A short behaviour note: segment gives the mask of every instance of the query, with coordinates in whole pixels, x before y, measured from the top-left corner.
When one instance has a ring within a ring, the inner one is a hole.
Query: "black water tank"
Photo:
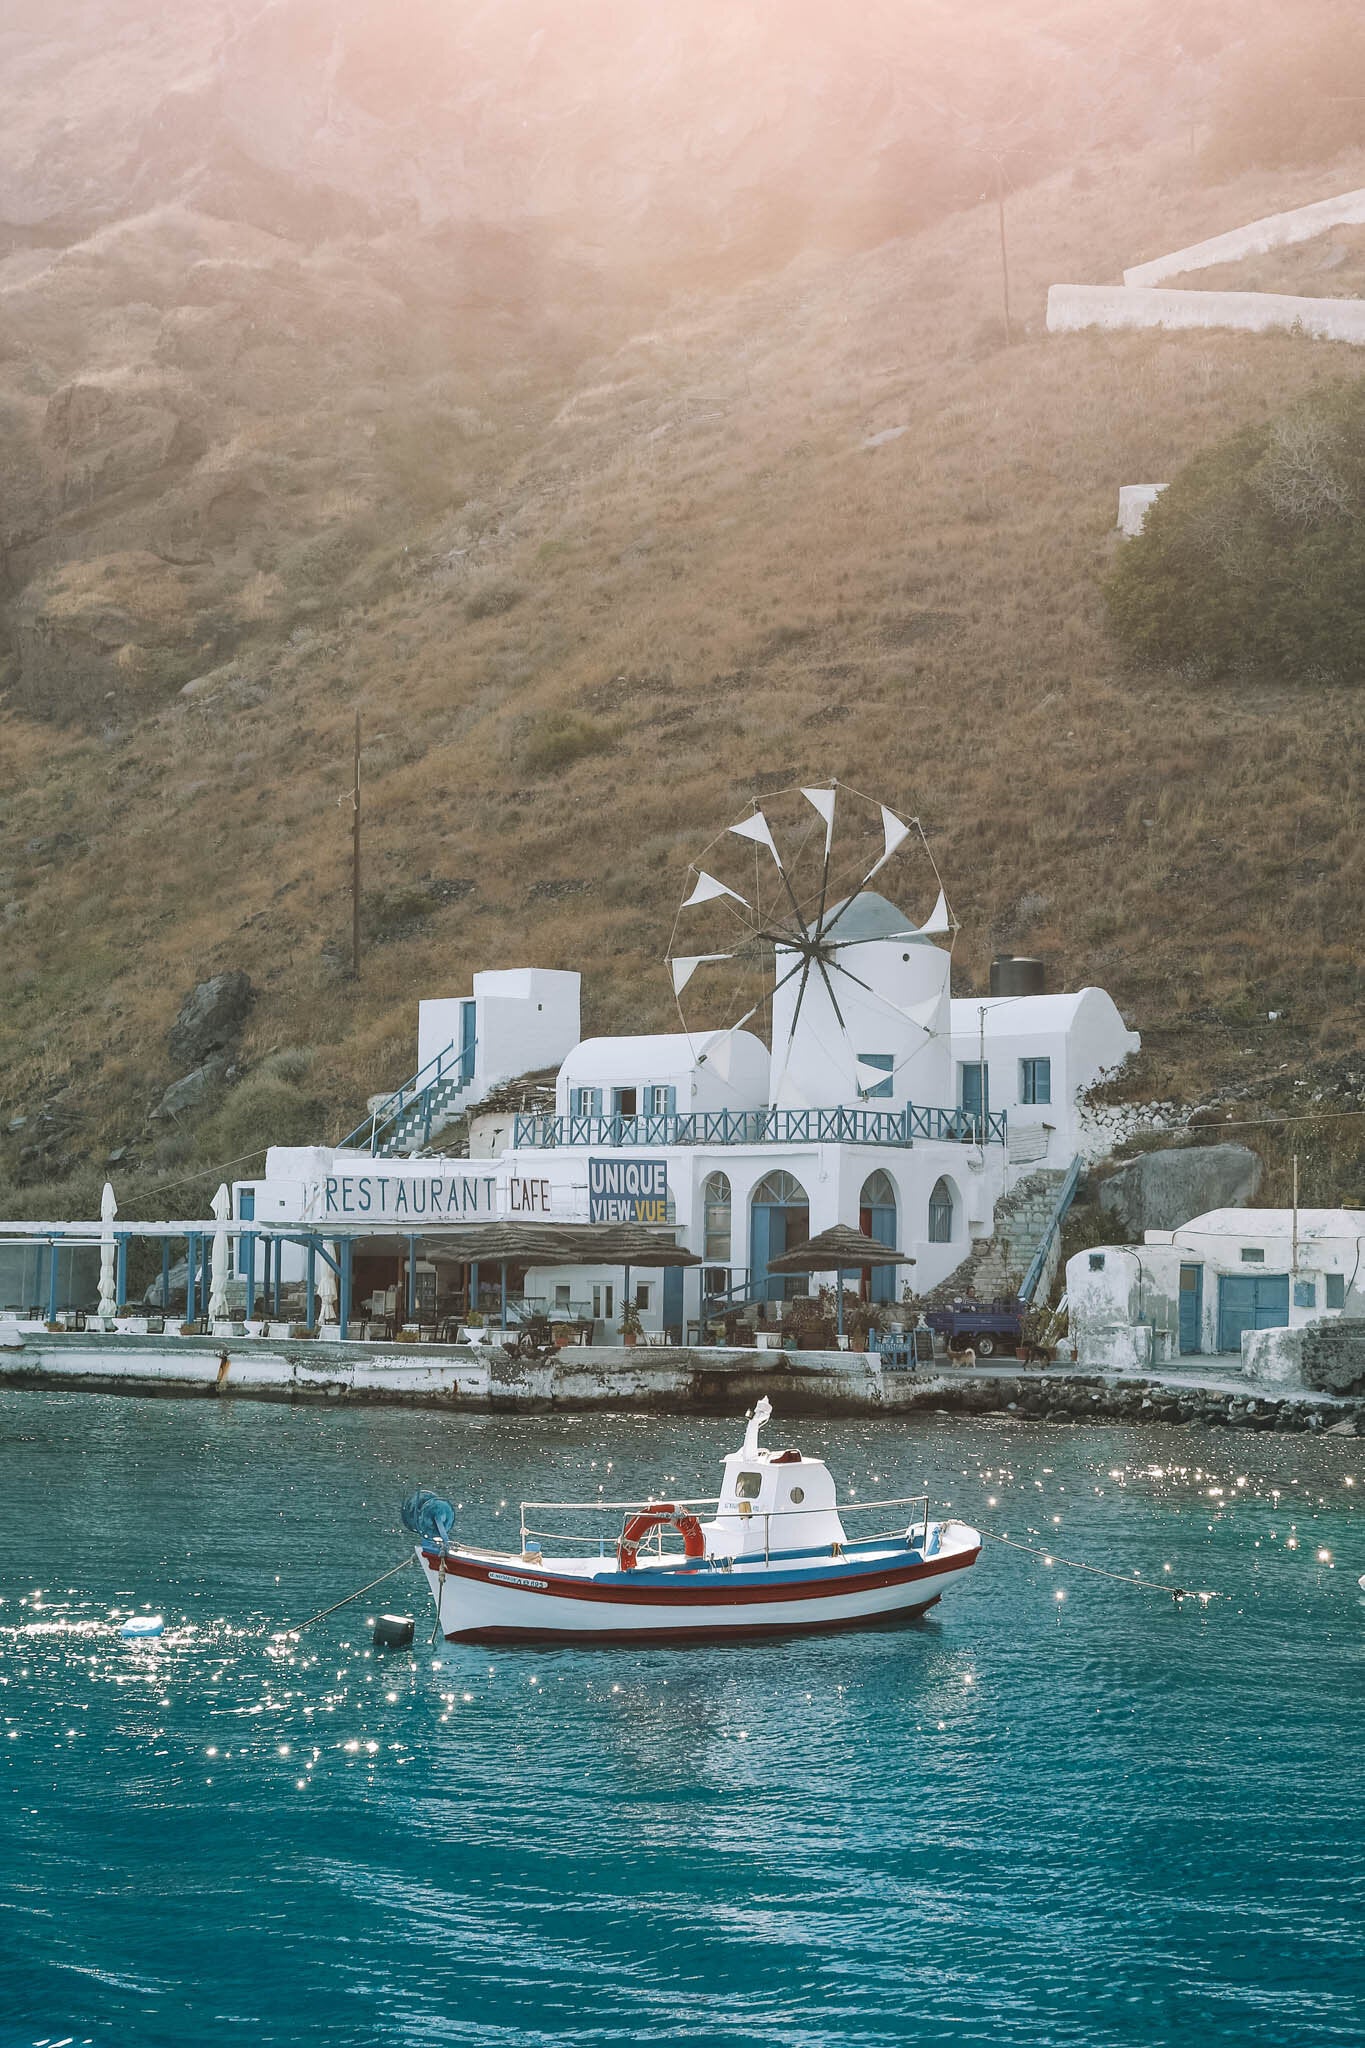
[[[1046,987],[1046,972],[1044,962],[1039,958],[1011,956],[998,956],[991,962],[989,988],[991,997],[1014,997],[1043,994]]]

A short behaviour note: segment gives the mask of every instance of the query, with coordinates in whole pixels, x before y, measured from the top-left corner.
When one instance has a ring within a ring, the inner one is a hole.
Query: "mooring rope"
[[[325,1608],[299,1624],[286,1625],[276,1633],[280,1636],[297,1635],[314,1623],[356,1600],[406,1569],[414,1561],[410,1554],[393,1568],[339,1601]]]
[[[978,1533],[990,1540],[1011,1548],[1043,1558],[1046,1563],[1112,1580],[1123,1585],[1159,1593],[1173,1598],[1177,1603],[1192,1596],[1205,1603],[1215,1598],[1229,1597],[1216,1592],[1192,1592],[1185,1588],[1146,1580],[1134,1575],[1126,1575],[1059,1556],[1054,1552],[1010,1538],[999,1533],[978,1528]]]

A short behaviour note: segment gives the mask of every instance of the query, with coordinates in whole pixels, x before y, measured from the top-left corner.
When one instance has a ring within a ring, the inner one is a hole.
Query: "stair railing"
[[[1084,1158],[1078,1154],[1073,1159],[1057,1195],[1051,1213],[1037,1244],[1034,1255],[1019,1291],[1019,1299],[1026,1304],[1031,1304],[1033,1295],[1042,1278],[1053,1243],[1059,1232],[1075,1196],[1084,1168]]]
[[[476,1044],[458,1047],[453,1039],[381,1104],[340,1142],[340,1149],[361,1149],[377,1157],[383,1140],[401,1127],[404,1137],[421,1127],[423,1144],[429,1141],[433,1117],[452,1095],[468,1085],[473,1076]]]

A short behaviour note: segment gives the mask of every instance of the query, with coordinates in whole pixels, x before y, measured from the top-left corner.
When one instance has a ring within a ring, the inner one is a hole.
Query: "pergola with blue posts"
[[[258,1240],[262,1251],[261,1291],[267,1318],[282,1314],[283,1247],[294,1244],[305,1252],[305,1329],[317,1331],[317,1273],[319,1260],[336,1275],[339,1336],[348,1340],[353,1307],[352,1275],[356,1243],[406,1248],[408,1320],[415,1319],[418,1245],[425,1245],[468,1267],[475,1299],[481,1266],[493,1265],[500,1273],[502,1322],[507,1324],[509,1266],[599,1265],[623,1267],[627,1294],[631,1267],[651,1269],[700,1265],[699,1256],[678,1246],[672,1233],[629,1224],[528,1225],[509,1222],[470,1226],[429,1225],[421,1234],[377,1231],[362,1224],[330,1225],[325,1233],[297,1223],[266,1223],[241,1215],[224,1220],[53,1222],[0,1225],[0,1243],[37,1244],[47,1255],[47,1318],[50,1323],[73,1304],[60,1301],[59,1249],[70,1246],[98,1249],[112,1238],[115,1250],[116,1313],[127,1311],[128,1247],[134,1240],[158,1243],[161,1255],[162,1307],[168,1306],[172,1246],[183,1242],[187,1257],[186,1323],[198,1322],[207,1311],[213,1238],[219,1234],[237,1246],[236,1276],[245,1286],[245,1321],[254,1320],[257,1300],[256,1253]]]

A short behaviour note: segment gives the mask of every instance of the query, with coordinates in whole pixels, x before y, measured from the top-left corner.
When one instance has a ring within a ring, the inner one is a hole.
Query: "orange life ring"
[[[683,1537],[685,1557],[696,1559],[705,1556],[705,1542],[699,1519],[689,1511],[679,1510],[672,1502],[655,1504],[634,1514],[627,1520],[618,1547],[618,1570],[629,1571],[636,1567],[638,1547],[641,1541],[659,1527],[671,1523]]]

